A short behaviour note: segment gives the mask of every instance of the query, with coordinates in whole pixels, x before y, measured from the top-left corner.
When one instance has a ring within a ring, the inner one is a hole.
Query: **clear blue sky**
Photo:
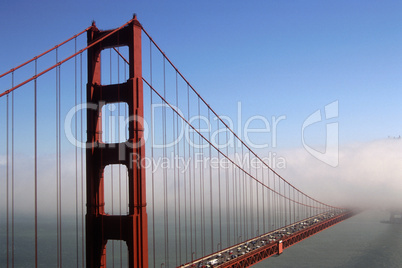
[[[129,20],[135,12],[142,24],[187,78],[219,114],[235,115],[238,101],[242,102],[243,118],[258,114],[266,117],[286,115],[286,119],[278,127],[278,147],[301,147],[300,129],[305,119],[315,111],[334,101],[339,101],[339,138],[341,143],[350,143],[374,140],[402,134],[402,90],[402,2],[398,1],[186,1],[114,1],[108,0],[86,1],[26,1],[17,0],[0,2],[1,47],[0,56],[0,74],[64,40],[89,26],[94,19],[100,29],[108,29],[117,27]],[[325,131],[325,123],[317,128]]]

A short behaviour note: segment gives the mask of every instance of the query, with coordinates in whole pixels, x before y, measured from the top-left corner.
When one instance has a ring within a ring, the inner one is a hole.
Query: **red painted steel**
[[[280,240],[278,243],[278,255],[282,254],[283,250],[283,243],[282,242],[284,241]]]
[[[86,227],[86,259],[88,268],[106,267],[106,244],[108,240],[124,240],[128,246],[129,267],[133,268],[148,267],[148,249],[145,177],[145,170],[139,163],[145,156],[145,143],[143,139],[143,96],[141,42],[141,36],[142,26],[135,17],[127,26],[116,31],[99,31],[94,24],[88,32],[88,45],[97,42],[97,44],[88,48],[88,74],[87,97],[88,103],[97,104],[97,109],[87,109],[87,144],[86,158],[87,168],[87,204]],[[127,166],[129,183],[129,215],[106,215],[104,208],[105,203],[104,196],[104,180],[103,176],[105,165],[120,164]],[[115,144],[106,144],[102,142],[102,106],[113,102],[126,102],[129,108],[129,137],[127,142]],[[125,84],[101,86],[100,54],[103,49],[117,47],[120,46],[129,46],[129,79]],[[102,42],[96,41],[103,38]]]

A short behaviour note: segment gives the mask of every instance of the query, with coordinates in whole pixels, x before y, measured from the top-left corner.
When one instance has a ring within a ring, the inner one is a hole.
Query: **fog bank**
[[[339,163],[337,167],[332,167],[315,158],[302,148],[284,151],[278,153],[286,159],[286,168],[279,171],[281,175],[301,190],[321,201],[331,204],[341,206],[350,206],[390,208],[396,208],[402,210],[402,139],[390,139],[379,140],[366,143],[358,143],[340,146],[339,151]]]

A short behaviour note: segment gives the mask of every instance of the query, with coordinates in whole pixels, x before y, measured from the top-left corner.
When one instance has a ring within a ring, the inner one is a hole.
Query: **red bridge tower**
[[[138,162],[145,157],[145,150],[143,136],[143,96],[141,42],[142,27],[134,15],[133,20],[126,26],[115,32],[98,30],[94,24],[88,32],[88,45],[101,37],[105,39],[88,49],[88,70],[87,101],[89,105],[87,112],[87,142],[86,157],[87,203],[86,226],[86,260],[88,268],[106,267],[106,245],[108,240],[124,240],[128,246],[129,268],[148,268],[148,244],[145,179],[145,171]],[[121,164],[127,166],[129,185],[128,215],[105,215],[104,184],[104,167],[112,164]],[[123,102],[127,103],[129,111],[129,137],[126,142],[116,143],[103,143],[102,138],[102,108],[105,104]],[[129,49],[129,78],[126,83],[110,85],[101,85],[101,51],[106,48],[118,47],[127,45]],[[91,108],[93,104],[95,108]]]

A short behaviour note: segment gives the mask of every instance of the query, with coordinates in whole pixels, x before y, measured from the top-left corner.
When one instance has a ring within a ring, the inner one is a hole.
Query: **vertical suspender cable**
[[[61,139],[61,89],[61,70],[59,65],[58,70],[59,74],[59,78],[58,83],[59,81],[58,94],[58,137],[59,137],[58,141],[58,145],[59,149],[58,148],[59,156],[58,154],[59,168],[59,185],[58,183],[59,189],[59,222],[60,228],[59,226],[60,234],[60,247],[59,245],[60,253],[60,268],[62,267],[62,224],[61,220],[62,216],[62,209],[61,202],[62,198],[61,187]]]
[[[175,225],[174,230],[175,234],[174,238],[175,242],[175,255],[176,267],[178,264],[178,239],[177,218],[177,187],[176,182],[178,181],[177,178],[178,173],[176,173],[176,158],[178,155],[178,151],[176,151],[176,146],[174,143],[173,148],[173,160],[172,158],[173,164],[173,182],[174,194],[173,198],[174,202],[174,221]],[[174,115],[174,111],[172,111],[172,134],[173,140],[175,140],[176,130],[175,118],[178,117]],[[177,98],[177,75],[176,77],[176,100]]]
[[[195,173],[197,172],[196,167],[197,169],[196,162],[196,153],[195,138],[195,134],[193,131],[192,135],[192,139],[194,143],[193,152],[193,198],[194,228],[194,241],[195,245],[194,250],[196,255],[197,254],[199,246],[198,240],[199,241],[200,239],[198,230],[197,226],[202,224],[200,220],[196,220],[198,219],[197,214],[197,205],[196,178],[197,174]],[[201,189],[198,190],[199,194],[201,195]],[[199,205],[200,209],[199,209],[201,212],[201,202]],[[201,225],[200,227],[201,230]]]
[[[294,223],[292,221],[292,206],[291,199],[292,201],[292,196],[290,192],[290,186],[291,185],[287,184],[288,185],[289,201],[288,199],[289,213],[289,224],[290,224]]]
[[[304,212],[303,218],[308,218],[308,210],[307,201],[307,197],[303,194],[302,196],[304,200],[303,202]]]
[[[249,208],[250,214],[249,213],[250,223],[250,229],[251,235],[248,237],[253,237],[254,233],[254,211],[253,204],[254,206],[253,199],[253,180],[249,179],[250,183],[249,196],[250,194],[250,210]],[[248,153],[249,157],[248,158],[249,163],[248,163],[250,175],[252,175],[251,156],[251,152],[249,149]]]
[[[235,223],[236,232],[234,234],[234,243],[238,243],[239,231],[239,227],[241,228],[241,208],[239,205],[239,201],[241,197],[239,189],[240,189],[240,177],[238,176],[234,165],[231,164],[232,170],[233,175],[235,184],[233,188],[232,187],[233,191],[232,198],[234,204],[235,202],[235,206],[232,206],[233,211],[233,215]],[[234,152],[234,156],[237,157],[237,148],[236,141],[234,138],[234,145],[233,143]],[[228,141],[231,135],[232,134],[227,134],[227,139]],[[229,174],[227,174],[225,179],[229,180]],[[230,244],[230,238],[228,238],[227,242],[229,246]],[[229,149],[227,149],[227,154],[228,156]],[[228,217],[228,222],[230,218],[230,214]],[[228,173],[231,172],[229,168]],[[234,198],[237,197],[239,198]],[[241,234],[241,229],[240,231]]]
[[[59,210],[59,163],[58,158],[59,152],[58,139],[59,141],[58,130],[58,123],[59,125],[58,116],[58,110],[59,112],[58,105],[59,105],[58,100],[58,93],[59,95],[58,86],[59,86],[58,79],[59,79],[58,72],[58,68],[56,68],[56,98],[55,102],[56,106],[56,155],[56,195],[57,203],[56,201],[57,211],[56,215],[57,217],[57,267],[60,267],[60,247],[59,249],[60,244],[59,215],[60,211]],[[58,61],[58,48],[56,48],[56,64]]]
[[[277,191],[279,194],[276,195],[277,199],[277,227],[275,228],[280,228],[282,226],[281,223],[282,218],[281,215],[281,206],[282,202],[280,194],[281,192],[281,184],[279,176],[276,176],[277,180],[278,178],[277,185],[278,188]]]
[[[176,163],[177,175],[178,198],[178,232],[179,244],[178,242],[179,250],[179,261],[177,264],[178,266],[181,262],[181,203],[180,178],[180,170],[179,166],[180,152],[180,141],[178,141],[177,144],[177,158],[175,162]],[[178,84],[178,75],[176,71],[176,107],[179,107],[179,103]],[[177,121],[176,128],[176,135],[179,135],[179,118],[177,114],[176,115],[176,123]],[[175,135],[174,138],[176,138]]]
[[[231,173],[233,177],[234,184],[232,188],[232,191],[230,191],[230,187],[229,182],[227,182],[227,187],[229,197],[227,201],[227,203],[229,203],[231,199],[233,204],[232,207],[232,212],[234,224],[233,239],[233,243],[239,243],[238,238],[240,235],[239,229],[241,225],[240,219],[240,215],[241,209],[239,208],[239,204],[238,200],[240,199],[239,186],[239,178],[233,164],[230,163],[227,171],[226,178],[227,181],[229,180],[230,174]],[[230,220],[230,207],[227,213],[227,221],[229,222]],[[230,245],[230,233],[228,232],[227,244]],[[234,143],[234,148],[235,150],[236,146]],[[236,155],[236,153],[233,154]]]
[[[297,188],[294,188],[295,192],[295,217],[296,221],[299,221],[300,213],[300,207],[299,196],[299,192]]]
[[[201,211],[200,209],[201,219],[201,248],[202,256],[206,255],[204,253],[204,248],[205,242],[204,223],[205,225],[204,218],[204,192],[203,173],[203,165],[200,165],[200,179],[199,177],[200,189],[201,193],[200,194],[200,205]],[[200,106],[200,100],[198,97],[198,115],[199,129],[201,129],[200,125],[201,121]],[[202,142],[201,136],[198,135],[199,139],[199,156],[202,157],[203,153],[201,142]]]
[[[60,99],[61,90],[60,92],[61,82],[60,82],[61,78],[60,65],[56,69],[56,173],[56,177],[57,207],[57,266],[62,268],[62,246],[61,213],[61,134],[61,118]],[[56,47],[56,61],[58,64],[58,50]]]
[[[290,203],[289,204],[290,197],[290,192],[288,191],[289,187],[289,183],[288,185],[284,180],[285,187],[286,187],[285,189],[287,192],[286,196],[289,198],[288,201],[286,198],[285,200],[286,204],[285,205],[288,216],[287,215],[288,223],[289,225],[292,221],[290,213],[291,213],[291,209],[289,205]]]
[[[292,200],[291,195],[291,188],[289,184],[288,183],[289,195],[289,199],[288,204],[289,202],[289,221],[290,225],[292,222],[292,218],[291,211],[292,213],[291,202],[291,198]]]
[[[282,206],[283,202],[282,201],[282,196],[280,196],[281,192],[281,180],[278,176],[278,204],[279,208],[278,212],[279,218],[278,216],[279,221],[278,226],[279,227],[283,226],[282,219],[283,221],[282,210],[283,212]]]
[[[292,222],[292,216],[291,211],[292,213],[291,202],[291,197],[290,186],[289,184],[285,184],[287,185],[288,198],[287,202],[288,210],[288,214],[289,224],[293,223]]]
[[[235,219],[236,225],[236,233],[234,237],[234,243],[239,243],[238,238],[241,234],[242,232],[241,227],[242,222],[241,220],[242,210],[239,202],[240,202],[241,198],[240,185],[240,176],[237,176],[235,165],[231,165],[234,178],[235,182],[235,187],[233,187],[233,191],[232,198],[233,202],[236,204],[233,208],[233,215],[237,217],[233,218]],[[237,149],[236,140],[234,140],[234,155],[237,156]],[[228,239],[228,244],[230,244],[229,241]],[[237,197],[239,198],[234,198]]]
[[[81,242],[81,251],[82,256],[81,257],[81,261],[82,267],[84,267],[85,253],[85,248],[84,221],[84,173],[83,168],[84,164],[83,157],[83,146],[81,146],[81,163],[80,168],[81,166],[81,200],[81,233],[82,237]],[[80,55],[80,96],[81,104],[83,104],[83,77],[82,56],[82,52]],[[80,141],[83,142],[83,109],[81,109],[80,112]]]
[[[314,201],[310,198],[309,197],[310,203],[310,216],[312,216],[314,212],[313,211]]]
[[[248,224],[246,223],[247,217],[247,195],[245,174],[243,173],[242,172],[243,194],[243,235],[244,235],[243,239],[246,240],[247,240],[247,226]],[[242,159],[241,157],[242,161],[245,156],[244,153],[244,148],[242,145]]]
[[[78,221],[78,152],[77,135],[78,131],[77,129],[78,125],[77,118],[77,107],[78,103],[77,98],[78,98],[77,93],[77,61],[77,57],[74,57],[74,76],[75,84],[74,88],[75,114],[76,115],[74,120],[75,128],[75,161],[75,212],[76,244],[76,267],[78,268],[79,266],[79,244],[78,240],[79,240],[78,232],[79,228]],[[75,37],[74,41],[75,49],[75,54],[77,51],[77,40]]]
[[[252,184],[253,182],[255,185],[255,189],[253,187],[253,191],[251,193],[252,197],[254,195],[254,189],[256,194],[255,198],[253,197],[253,206],[252,211],[256,212],[256,222],[251,226],[254,226],[255,229],[253,230],[252,237],[257,236],[259,233],[259,223],[260,225],[259,218],[259,195],[259,185],[256,181],[252,180]],[[258,171],[256,166],[254,165],[258,165],[257,163],[251,165],[254,169],[255,173],[255,177],[258,178]],[[256,200],[256,206],[254,203]],[[254,215],[253,218],[255,217]],[[254,207],[255,205],[255,209]]]
[[[250,212],[249,216],[250,220],[250,229],[251,235],[247,237],[253,237],[254,235],[254,218],[253,197],[252,199],[253,195],[252,188],[253,180],[249,179],[249,184],[250,186],[249,191],[250,201],[249,206],[250,206],[249,210]],[[251,176],[252,174],[251,155],[251,153],[250,149],[248,153],[249,155],[249,170]]]
[[[151,87],[150,90],[150,101],[151,123],[151,130],[150,128],[151,136],[151,166],[152,170],[151,170],[152,192],[152,238],[153,244],[152,242],[153,248],[152,247],[153,252],[153,267],[156,268],[156,261],[155,252],[156,254],[155,245],[155,240],[156,242],[155,235],[155,186],[154,165],[154,125],[153,102],[153,92]],[[152,43],[150,39],[150,81],[152,87]]]
[[[237,237],[238,242],[241,242],[241,238],[245,237],[244,234],[244,228],[245,224],[244,219],[244,208],[243,210],[244,202],[244,191],[243,178],[243,174],[234,164],[233,166],[233,170],[238,178],[237,182],[237,192],[233,194],[237,194],[239,198],[238,205],[239,217],[238,215],[239,221],[238,227],[239,229],[239,237]],[[237,155],[238,153],[238,158],[242,160],[243,162],[243,157],[241,152],[239,148]],[[235,198],[235,196],[232,197]],[[240,236],[240,241],[239,239]]]
[[[196,158],[195,160],[196,153],[195,138],[195,134],[193,131],[192,136],[192,141],[194,144],[192,149],[193,167],[192,179],[193,183],[193,189],[192,193],[193,197],[193,203],[192,212],[194,216],[194,248],[195,256],[197,256],[198,248],[198,234],[197,229],[198,224],[197,217],[197,204],[196,199],[197,201],[196,194]]]
[[[276,193],[272,193],[273,199],[273,229],[276,229],[277,225],[277,195]],[[273,174],[273,187],[274,191],[277,191],[276,186],[276,176],[277,175]]]
[[[7,264],[7,268],[9,268],[9,96],[7,93],[6,100],[6,252],[7,258],[6,262]]]
[[[196,231],[198,230],[197,226],[200,225],[200,230],[201,228],[201,220],[197,220],[197,206],[196,177],[197,176],[196,171],[197,166],[196,165],[196,147],[194,144],[193,151],[193,201],[194,207],[193,205],[194,215],[194,239],[195,246],[194,248],[195,254],[197,254],[199,246],[199,245],[198,241],[202,239],[199,237],[199,233]],[[192,135],[192,139],[194,143],[195,141],[195,134],[193,131]],[[199,194],[201,195],[201,189],[198,190]],[[201,202],[199,206],[201,212]],[[197,223],[199,222],[200,224]]]
[[[266,202],[265,198],[265,194],[266,188],[264,187],[262,187],[262,200],[263,222],[263,230],[262,230],[265,235],[266,231],[266,225],[265,202]],[[262,164],[261,166],[261,175],[263,183],[264,185],[265,183],[264,171],[264,167]]]
[[[62,167],[61,163],[62,159],[61,146],[61,66],[58,67],[59,71],[59,83],[58,92],[59,90],[58,99],[59,104],[58,107],[59,111],[58,112],[58,123],[59,121],[58,128],[58,134],[59,138],[58,142],[59,150],[59,157],[58,155],[59,166],[59,213],[60,235],[60,248],[59,246],[60,252],[60,268],[62,268],[62,216]]]
[[[200,196],[199,194],[200,201],[199,199],[200,205],[200,228],[201,238],[200,236],[201,242],[201,253],[203,257],[204,255],[203,246],[204,244],[203,223],[203,205],[202,198],[203,194],[202,181],[202,169],[203,165],[200,165],[199,170],[199,188]],[[200,103],[199,99],[197,99],[198,103],[197,102],[198,120],[199,125],[198,127],[200,130]],[[201,149],[201,138],[202,137],[198,136],[199,139],[198,144],[198,156],[200,156],[200,158],[202,154]],[[195,213],[196,215],[196,210]]]
[[[35,199],[34,203],[35,225],[35,267],[38,267],[38,227],[37,212],[38,208],[37,199],[38,198],[37,171],[37,80],[35,77],[34,83],[34,193]],[[35,76],[37,75],[37,60],[35,60]]]
[[[229,204],[230,200],[229,185],[230,187],[229,180],[229,175],[230,169],[229,165],[226,165],[224,171],[226,183],[226,222],[228,227],[227,232],[227,246],[231,245],[230,244],[230,208]],[[229,142],[229,135],[228,131],[224,131],[226,132],[226,140],[225,138],[226,144],[226,154],[228,155],[230,143]],[[235,213],[236,212],[236,211],[235,207],[237,206],[237,202],[232,202],[232,207]],[[235,191],[236,179],[233,173],[233,180],[234,182],[233,191]],[[237,219],[235,218],[234,219],[234,231],[237,224]],[[237,215],[234,213],[233,214],[234,217]],[[234,233],[236,236],[235,232]]]
[[[185,257],[184,259],[187,263],[188,253],[188,239],[187,212],[187,178],[186,173],[187,175],[187,170],[185,169],[183,170],[183,174],[184,202],[184,228],[185,238],[184,236],[185,241],[184,245],[185,251]],[[184,138],[183,141],[183,155],[184,159],[187,159],[186,156],[186,145],[185,147],[186,142],[186,138]],[[189,159],[188,158],[188,163],[189,163]],[[190,168],[188,165],[188,169]],[[185,131],[184,128],[183,131]]]
[[[249,196],[249,207],[247,210],[249,211],[247,223],[247,224],[251,226],[246,229],[250,231],[250,235],[249,236],[247,232],[247,236],[248,238],[252,237],[254,231],[253,228],[254,218],[253,214],[252,197],[252,183],[253,181],[247,175],[247,177],[249,181],[249,188],[247,192]],[[252,177],[251,158],[251,153],[249,149],[248,153],[249,157],[248,156],[249,161],[248,165],[249,169],[249,173]]]
[[[284,226],[283,208],[283,197],[279,195],[278,195],[279,213],[279,223],[278,227],[280,227]],[[281,192],[282,187],[281,186],[281,181],[282,181],[280,177],[278,175],[278,178],[279,194],[283,194]]]
[[[14,192],[15,194],[14,187],[14,90],[11,94],[11,174],[11,195],[12,193],[11,200],[12,205],[11,212],[11,229],[12,227],[11,234],[11,267],[15,268],[14,267],[14,237],[15,232],[14,225]],[[14,72],[12,72],[12,85],[14,88]]]
[[[222,194],[221,189],[221,167],[220,154],[219,152],[217,153],[218,159],[218,187],[219,207],[219,240],[220,248],[222,248],[222,209],[221,198]],[[217,119],[217,127],[218,139],[217,143],[219,147],[220,145],[220,141],[219,122]],[[228,228],[229,229],[230,227],[229,222],[227,222]],[[219,248],[216,249],[219,250]]]
[[[168,210],[168,205],[167,174],[167,170],[163,168],[164,193],[164,218],[165,240],[165,265],[168,265],[169,247],[169,237]],[[163,157],[165,160],[167,156],[166,147],[167,142],[166,141],[166,107],[162,101],[162,111],[163,139]],[[163,58],[163,73],[164,93],[164,97],[166,100],[166,77],[165,62],[165,58]]]
[[[272,218],[271,214],[272,210],[271,193],[271,189],[267,189],[267,201],[268,199],[267,206],[268,207],[267,216],[268,220],[267,221],[268,231],[272,230],[271,227]],[[267,176],[268,182],[267,184],[268,188],[270,188],[270,171],[271,170],[267,169]]]
[[[235,193],[237,192],[237,179],[236,174],[233,169],[233,164],[228,162],[224,156],[224,175],[226,183],[225,187],[226,197],[226,220],[227,224],[226,225],[230,228],[227,231],[226,245],[225,247],[230,245],[231,237],[232,233],[234,238],[233,243],[237,243],[236,237],[238,237],[238,219],[237,198],[235,198]],[[226,155],[230,154],[229,153],[229,148],[231,145],[229,132],[225,128]],[[231,225],[233,230],[231,233]],[[233,144],[233,145],[235,149],[235,144]],[[229,177],[231,179],[229,182]],[[233,155],[236,157],[236,154]],[[236,197],[239,197],[238,194]],[[226,128],[225,126],[222,127]]]
[[[288,225],[287,224],[287,207],[286,200],[284,197],[283,199],[284,203],[283,201],[284,210],[285,222],[284,226]],[[283,195],[286,196],[286,186],[285,181],[282,182],[284,183],[283,190]]]
[[[206,170],[203,169],[205,159],[204,154],[204,149],[202,145],[201,147],[201,151],[202,163],[203,165],[201,166],[202,182],[202,203],[203,201],[202,210],[202,219],[203,241],[203,256],[207,255],[206,254],[206,193],[205,188],[206,178],[205,180],[206,174]],[[204,143],[204,139],[201,138],[201,142],[202,144]],[[198,114],[201,116],[201,113]],[[200,108],[201,110],[201,106],[199,106]]]
[[[260,231],[260,216],[259,203],[260,205],[259,198],[259,185],[255,180],[256,188],[256,209],[257,213],[256,232],[256,236],[259,235]],[[258,178],[258,170],[256,165],[254,168],[255,170],[256,178]],[[263,178],[261,175],[261,180],[263,180]]]
[[[296,198],[295,193],[295,189],[296,188],[292,187],[293,193],[293,201],[294,199],[293,204],[293,214],[294,222],[295,222],[297,221],[296,216],[296,200],[295,202]]]
[[[190,248],[191,260],[193,260],[193,225],[192,221],[193,217],[192,212],[193,212],[192,207],[192,184],[191,169],[191,165],[189,165],[189,202],[190,210],[189,208],[190,220]],[[187,104],[188,116],[187,120],[191,119],[190,118],[190,103],[189,90],[189,86],[187,83]],[[191,160],[191,142],[189,142],[188,151],[188,156]],[[190,140],[190,133],[188,133],[189,137]]]
[[[209,143],[209,170],[210,190],[210,194],[209,192],[210,198],[210,211],[211,239],[211,249],[213,253],[214,251],[214,237],[213,218],[213,207],[212,203],[213,201],[213,197],[212,188],[213,190],[212,183],[212,166],[211,168],[212,162],[211,164],[212,158],[212,147]],[[208,108],[208,128],[210,128],[211,121],[210,118],[210,111]],[[211,129],[208,129],[208,139],[210,142],[211,138]]]

